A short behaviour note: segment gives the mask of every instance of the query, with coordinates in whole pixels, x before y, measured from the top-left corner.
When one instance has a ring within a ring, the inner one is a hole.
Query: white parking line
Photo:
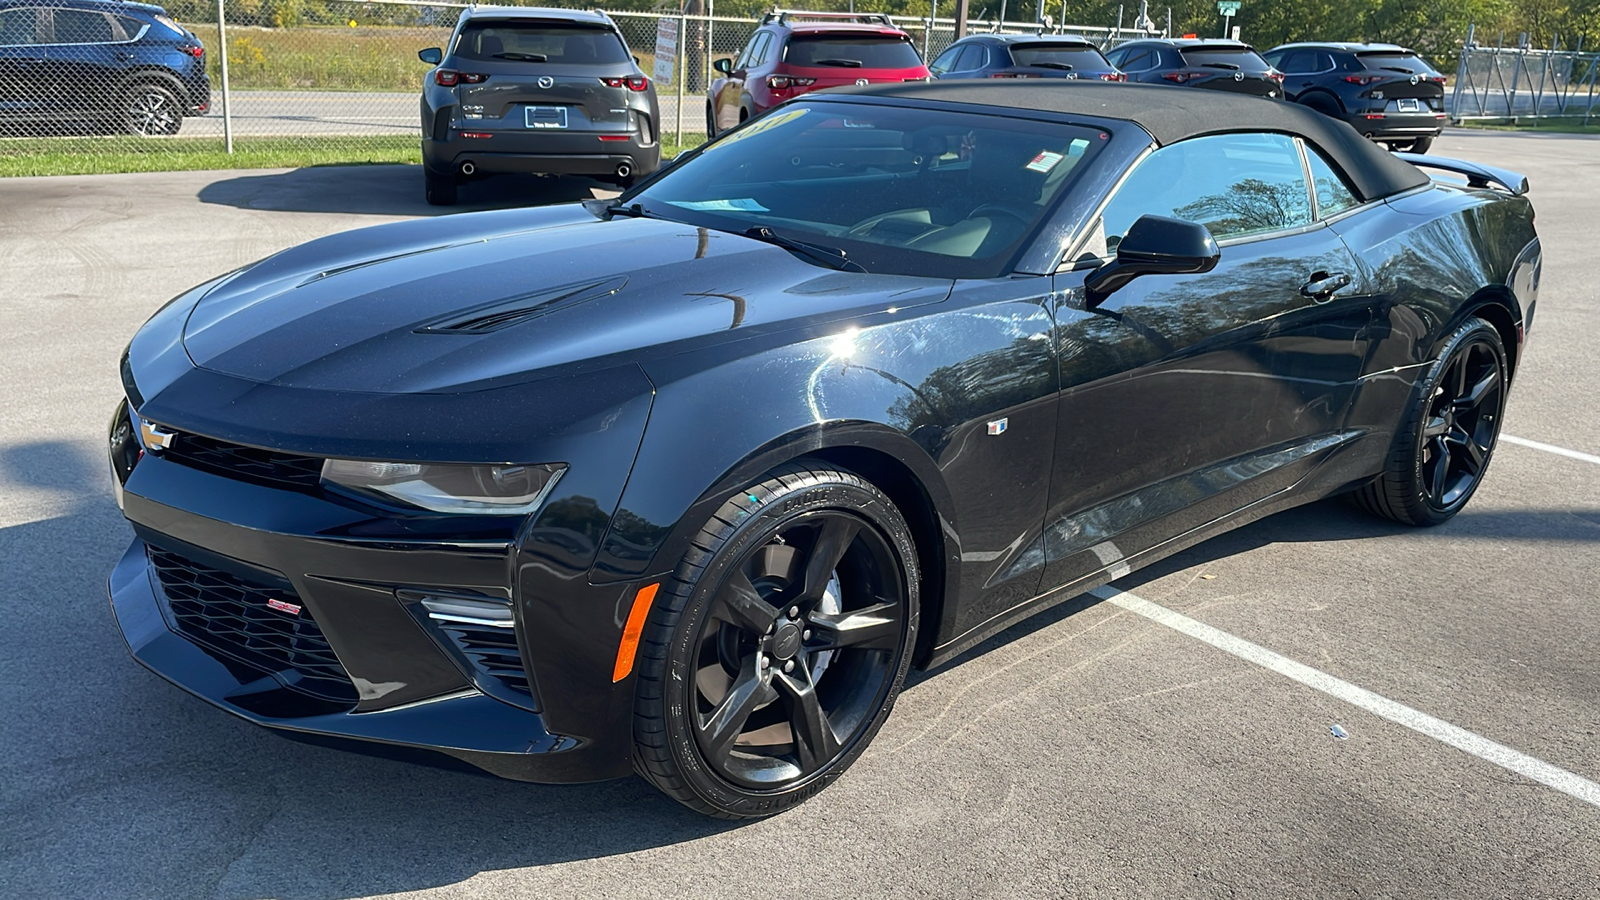
[[[1600,807],[1600,785],[1587,779],[1305,665],[1132,594],[1107,586],[1090,591],[1093,595],[1229,653],[1484,760],[1548,786],[1591,805]]]
[[[1526,439],[1505,434],[1500,434],[1499,439],[1506,442],[1595,464],[1600,464],[1600,456],[1581,452]]]

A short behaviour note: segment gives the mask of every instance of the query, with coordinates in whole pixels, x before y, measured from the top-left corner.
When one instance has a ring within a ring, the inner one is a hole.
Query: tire
[[[438,206],[447,206],[456,204],[458,199],[458,183],[455,177],[448,175],[441,175],[424,168],[425,184],[425,197],[428,204]]]
[[[1412,142],[1408,148],[1410,152],[1421,154],[1428,152],[1435,137],[1429,136],[1418,138]]]
[[[1314,93],[1301,102],[1301,103],[1316,112],[1334,118],[1342,118],[1342,110],[1339,103],[1326,95],[1319,93]]]
[[[1484,319],[1472,318],[1457,328],[1445,339],[1442,350],[1417,389],[1380,478],[1353,493],[1356,504],[1378,516],[1413,526],[1433,526],[1447,521],[1465,507],[1486,472],[1499,434],[1508,385],[1508,370],[1504,347],[1498,331]]]
[[[663,792],[698,812],[725,819],[760,819],[799,804],[833,781],[858,758],[888,716],[907,673],[918,627],[919,577],[914,543],[904,518],[884,494],[858,475],[803,459],[780,468],[727,500],[702,528],[673,575],[662,584],[639,649],[634,721],[636,771]]]
[[[130,86],[123,94],[120,121],[122,131],[139,136],[175,136],[182,127],[183,109],[175,92],[168,86],[153,81]]]

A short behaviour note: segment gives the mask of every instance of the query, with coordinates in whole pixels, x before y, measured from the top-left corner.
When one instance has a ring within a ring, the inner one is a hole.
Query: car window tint
[[[968,44],[963,47],[957,60],[955,71],[965,72],[979,69],[982,55],[977,44]]]
[[[921,65],[920,58],[907,40],[894,35],[826,35],[796,34],[791,38],[783,59],[791,65],[802,67],[892,69],[914,68]],[[974,44],[970,49],[982,49]]]
[[[1131,52],[1123,63],[1113,63],[1125,71],[1142,72],[1153,68],[1155,63],[1149,50],[1136,50]]]
[[[954,70],[956,60],[963,51],[965,47],[951,47],[939,56],[929,68],[932,74],[942,74]]]
[[[1360,202],[1344,180],[1331,166],[1317,149],[1307,144],[1307,157],[1316,194],[1318,214],[1319,218],[1327,218],[1355,206]]]
[[[1076,70],[1101,70],[1106,68],[1105,60],[1096,49],[1077,45],[1053,45],[1045,43],[1024,44],[1011,47],[1012,56],[1016,65],[1052,68],[1069,66]]]
[[[699,151],[629,199],[670,218],[738,234],[760,225],[801,240],[844,248],[869,271],[949,277],[995,277],[1104,143],[1100,130],[1051,122],[864,104],[791,102]]]
[[[1109,253],[1138,217],[1148,214],[1182,219],[1203,224],[1219,239],[1305,226],[1312,222],[1309,194],[1296,146],[1291,138],[1274,134],[1230,134],[1196,138],[1169,145],[1151,154],[1130,175],[1107,206],[1103,218]]]
[[[1307,74],[1315,71],[1315,55],[1314,51],[1298,50],[1287,54],[1277,66],[1287,74]]]
[[[752,35],[749,41],[733,62],[731,68],[735,70],[745,69],[749,66],[749,61],[753,56],[754,48],[761,37],[763,33],[758,31],[756,34]]]
[[[1180,51],[1185,64],[1197,67],[1214,67],[1235,68],[1246,71],[1259,71],[1268,67],[1265,62],[1258,54],[1247,48],[1227,47],[1217,48],[1186,48]]]
[[[116,16],[116,21],[124,33],[126,39],[135,39],[145,28],[147,24],[139,20],[125,16]]]
[[[17,46],[38,43],[35,26],[37,17],[36,11],[32,8],[0,11],[0,46]]]
[[[105,14],[93,11],[83,10],[53,9],[54,28],[53,42],[64,44],[105,43],[114,40],[112,25],[109,19]]]
[[[750,58],[749,67],[758,67],[766,62],[770,54],[770,48],[774,41],[773,33],[767,32],[759,35]]]
[[[1334,67],[1334,61],[1332,55],[1324,51],[1320,51],[1316,55],[1313,72],[1326,72],[1331,71]]]
[[[471,22],[463,29],[456,50],[457,57],[478,60],[503,60],[568,64],[614,64],[630,61],[628,51],[614,33],[600,28],[532,23],[527,24],[502,21],[488,21],[483,23]]]
[[[1411,74],[1432,75],[1437,73],[1429,64],[1413,53],[1387,52],[1374,53],[1370,52],[1358,54],[1359,61],[1369,70],[1396,71]]]

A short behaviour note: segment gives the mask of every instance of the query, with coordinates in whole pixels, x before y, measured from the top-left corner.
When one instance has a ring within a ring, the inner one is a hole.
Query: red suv
[[[814,90],[843,85],[927,80],[930,74],[907,33],[897,28],[887,14],[769,12],[736,60],[723,57],[712,64],[719,76],[711,82],[707,107],[708,137],[714,136],[795,96]]]

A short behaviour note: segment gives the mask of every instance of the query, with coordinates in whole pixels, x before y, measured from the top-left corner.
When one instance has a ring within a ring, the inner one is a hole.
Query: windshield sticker
[[[701,152],[707,152],[771,130],[801,117],[809,111],[803,107],[764,117],[757,121],[730,134],[707,147]]]
[[[752,198],[737,198],[700,201],[666,201],[675,206],[696,211],[729,211],[766,212],[771,211]]]
[[[1043,173],[1048,173],[1065,158],[1063,154],[1047,151],[1042,151],[1024,167],[1028,170]]]

